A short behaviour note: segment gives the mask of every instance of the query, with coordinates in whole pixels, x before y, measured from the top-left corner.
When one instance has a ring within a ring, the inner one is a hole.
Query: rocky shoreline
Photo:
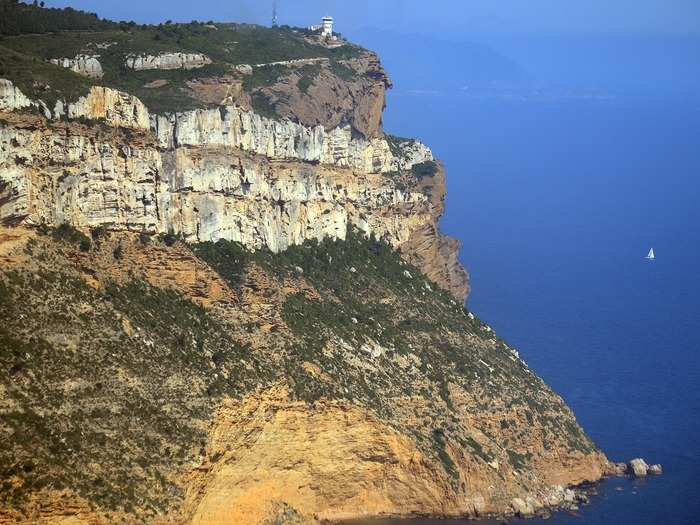
[[[511,502],[511,510],[501,513],[479,513],[457,516],[441,514],[385,515],[346,520],[320,520],[322,525],[367,525],[366,520],[383,519],[404,519],[408,520],[424,518],[429,519],[468,519],[507,520],[513,518],[532,518],[549,519],[554,513],[561,512],[575,513],[583,506],[590,504],[599,493],[600,484],[603,480],[611,478],[627,477],[631,479],[642,478],[649,476],[657,476],[663,474],[663,467],[659,464],[647,464],[643,458],[636,458],[626,462],[609,462],[608,467],[600,480],[593,482],[585,482],[579,485],[570,487],[554,486],[549,492],[538,497],[514,498]]]

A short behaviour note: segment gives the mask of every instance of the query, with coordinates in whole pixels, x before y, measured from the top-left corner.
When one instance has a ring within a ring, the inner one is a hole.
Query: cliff
[[[8,114],[0,133],[0,223],[56,226],[64,222],[86,228],[101,226],[152,234],[173,233],[189,241],[235,240],[252,249],[266,248],[277,252],[309,239],[344,238],[349,224],[386,241],[463,301],[467,292],[466,277],[456,261],[457,249],[439,233],[437,226],[445,193],[444,174],[437,166],[431,175],[401,185],[394,173],[407,172],[420,163],[432,162],[431,150],[416,141],[404,141],[392,147],[385,137],[370,139],[354,136],[348,126],[327,132],[322,125],[311,128],[288,121],[272,120],[233,106],[153,117],[136,97],[106,88],[93,87],[87,96],[66,105],[68,122],[51,123],[40,117]],[[5,82],[4,107],[26,107],[26,96]],[[101,127],[75,122],[76,118],[103,122]]]
[[[331,48],[301,30],[191,24],[164,29],[138,28],[125,36],[110,30],[86,36],[79,44],[62,34],[26,36],[2,40],[20,65],[26,58],[38,71],[31,83],[17,66],[0,85],[0,439],[8,445],[0,449],[0,523],[250,524],[305,523],[378,515],[484,516],[528,515],[551,508],[576,506],[578,495],[570,487],[600,479],[612,466],[581,429],[566,404],[529,369],[516,352],[463,305],[468,292],[467,274],[458,262],[458,243],[438,231],[446,193],[444,169],[425,144],[385,134],[380,125],[385,91],[391,85],[374,54],[348,44]],[[103,71],[101,82],[49,61],[59,51],[63,57],[97,56]],[[114,74],[129,58],[139,57],[120,78]],[[267,54],[251,44],[265,37]],[[44,60],[30,60],[18,48]]]
[[[350,231],[345,241],[307,242],[279,254],[250,252],[231,242],[188,244],[124,233],[100,231],[88,245],[77,231],[64,227],[47,234],[16,227],[2,230],[1,327],[4,443],[0,458],[5,485],[0,523],[35,523],[71,514],[80,523],[263,523],[271,515],[290,514],[308,522],[383,514],[476,515],[526,513],[575,498],[565,487],[600,478],[608,464],[577,424],[569,409],[489,328],[385,245]]]

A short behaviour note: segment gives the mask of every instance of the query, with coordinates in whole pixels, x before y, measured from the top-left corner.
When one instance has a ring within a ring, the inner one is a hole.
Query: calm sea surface
[[[525,359],[569,404],[588,433],[612,460],[626,460],[639,456],[664,465],[664,476],[638,481],[619,479],[602,482],[599,495],[576,515],[556,514],[546,524],[700,524],[700,105],[676,100],[476,100],[459,93],[419,95],[397,92],[390,96],[385,125],[391,133],[424,139],[447,165],[449,194],[443,229],[464,242],[461,258],[471,274],[473,290],[468,305],[519,350]],[[450,521],[379,521],[384,524],[446,524]],[[658,260],[649,262],[643,257],[653,245]]]

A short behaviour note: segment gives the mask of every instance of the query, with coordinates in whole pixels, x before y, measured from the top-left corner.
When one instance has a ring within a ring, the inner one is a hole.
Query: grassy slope
[[[504,416],[498,431],[484,427],[500,445],[478,443],[462,422],[449,393],[449,384],[457,384],[480,399],[472,410],[487,417],[523,410],[530,422],[545,427],[544,446],[589,452],[593,446],[558,399],[476,318],[472,318],[444,292],[428,288],[429,282],[385,245],[350,233],[349,240],[306,244],[277,255],[265,252],[252,253],[231,242],[195,245],[192,249],[240,293],[253,267],[263,268],[274,284],[271,290],[251,289],[264,295],[282,288],[282,283],[302,279],[317,292],[289,292],[278,311],[293,337],[271,334],[271,342],[253,352],[243,339],[256,331],[260,320],[235,324],[173,292],[149,286],[136,276],[131,281],[97,290],[85,284],[81,267],[76,262],[81,236],[62,235],[58,241],[43,236],[26,247],[32,264],[0,275],[0,383],[5,391],[5,403],[0,413],[0,438],[11,446],[0,449],[0,505],[19,507],[27,496],[43,487],[74,490],[99,508],[130,511],[144,518],[177,505],[183,495],[176,476],[190,469],[206,439],[206,425],[222,396],[236,396],[283,379],[299,399],[314,403],[324,398],[348,400],[371,410],[402,432],[413,434],[420,447],[456,476],[447,443],[457,444],[480,461],[490,461],[504,445],[514,469],[528,468],[529,458],[517,444],[529,438],[529,430]],[[425,423],[408,425],[405,410],[413,416],[411,396],[423,399]],[[384,348],[382,355],[371,359],[363,345],[376,343]],[[316,364],[329,380],[307,373],[304,362]],[[113,265],[134,266],[115,251]],[[405,360],[418,364],[406,370]]]
[[[95,84],[110,86],[139,96],[154,111],[173,111],[202,106],[185,90],[185,82],[196,78],[219,77],[233,71],[233,66],[240,64],[257,64],[295,59],[324,57],[335,61],[357,56],[361,49],[351,45],[331,49],[310,42],[291,29],[231,24],[217,24],[215,28],[200,23],[126,27],[122,30],[84,31],[67,31],[50,34],[10,36],[0,39],[0,76],[14,80],[28,96],[43,96],[53,101],[61,94],[71,101],[84,91],[86,85]],[[147,71],[135,72],[124,68],[126,57],[131,54],[157,54],[164,52],[204,53],[213,60],[213,65],[188,71]],[[79,54],[99,55],[106,76],[101,80],[89,80],[46,63],[49,58],[73,57]],[[272,68],[259,68],[253,78],[244,84],[250,89],[274,83],[283,72]],[[37,85],[26,73],[35,69],[40,73],[37,79],[42,85],[47,84],[57,93],[47,95],[43,87]],[[157,90],[145,88],[145,84],[158,79],[170,80],[169,86]]]

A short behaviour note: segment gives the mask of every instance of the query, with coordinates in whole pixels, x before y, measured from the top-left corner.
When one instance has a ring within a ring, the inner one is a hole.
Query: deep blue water
[[[613,480],[602,483],[600,494],[576,516],[558,515],[545,522],[551,524],[687,524],[700,522],[700,266],[700,105],[684,100],[645,99],[518,101],[476,100],[463,94],[419,95],[397,92],[390,96],[384,125],[390,133],[422,138],[447,165],[449,195],[442,229],[464,242],[461,259],[470,272],[473,290],[468,306],[520,351],[525,360],[570,404],[586,431],[611,459],[620,461],[639,456],[664,465],[664,476],[641,481]],[[657,261],[643,259],[651,245],[656,249]]]

